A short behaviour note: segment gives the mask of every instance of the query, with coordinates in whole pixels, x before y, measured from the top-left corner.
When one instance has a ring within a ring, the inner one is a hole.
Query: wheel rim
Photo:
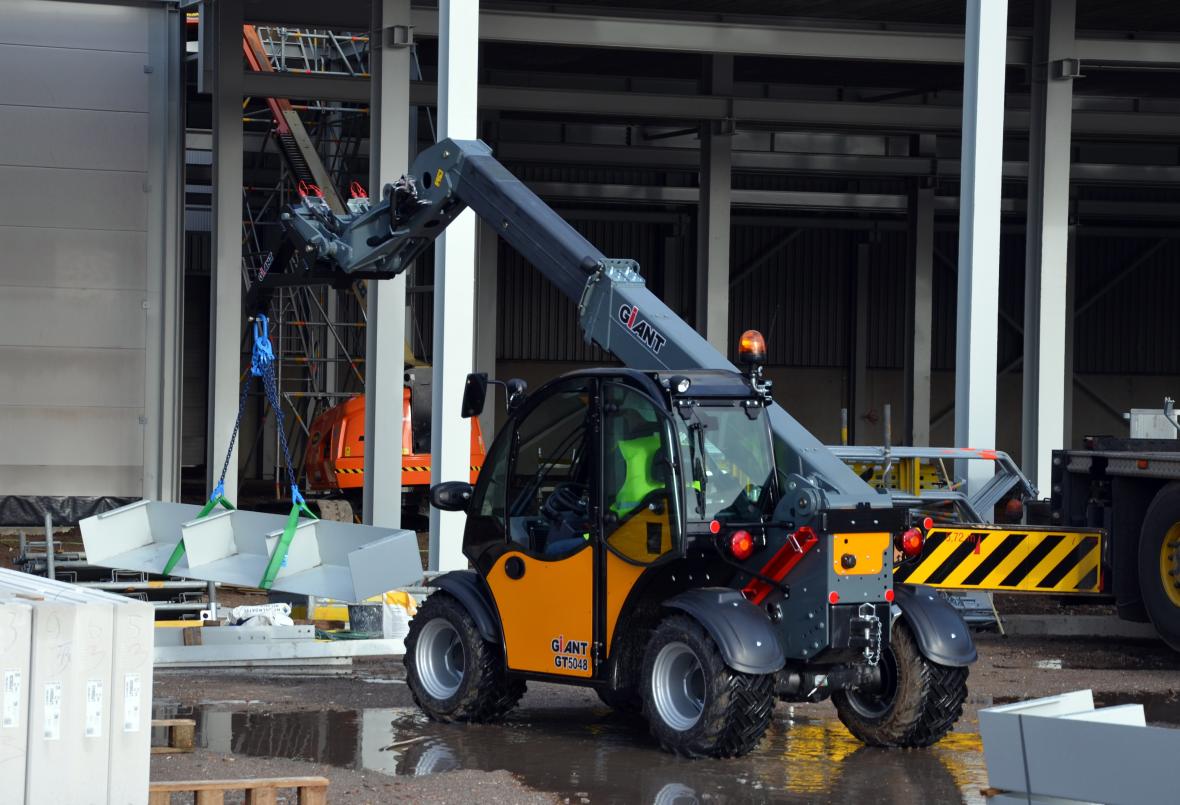
[[[425,625],[420,634],[415,650],[417,673],[423,687],[430,696],[440,700],[448,699],[458,691],[464,675],[465,657],[460,637],[453,625],[441,618],[436,618]]]
[[[1180,523],[1176,523],[1165,533],[1160,550],[1159,566],[1162,586],[1168,598],[1174,606],[1180,608]]]
[[[694,651],[684,643],[672,642],[661,648],[654,662],[651,681],[654,705],[659,716],[668,726],[677,731],[685,731],[692,728],[699,720],[704,708],[704,692],[705,684],[703,667]]]
[[[866,719],[878,719],[884,717],[892,707],[898,688],[898,673],[896,659],[890,647],[882,651],[878,666],[881,674],[881,687],[879,691],[869,692],[850,690],[846,693],[848,703],[857,714]]]

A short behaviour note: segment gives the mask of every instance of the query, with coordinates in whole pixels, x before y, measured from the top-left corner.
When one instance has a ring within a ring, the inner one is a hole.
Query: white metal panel
[[[147,111],[147,94],[149,74],[144,71],[145,54],[134,53],[72,50],[56,48],[0,44],[0,74],[7,77],[20,76],[20,80],[6,80],[0,83],[0,105],[16,105],[143,112]]]
[[[147,267],[145,234],[134,230],[108,231],[93,229],[68,229],[45,227],[26,227],[0,226],[0,274],[3,284],[17,286],[141,289],[145,287]]]
[[[5,793],[18,802],[24,799],[28,735],[29,675],[32,638],[32,611],[29,604],[8,596],[0,596],[0,775]]]
[[[89,754],[108,756],[105,785],[98,786],[98,777],[90,778],[87,799],[69,800],[106,802],[110,805],[147,805],[149,782],[154,633],[154,611],[150,605],[107,592],[82,588],[56,581],[9,571],[0,572],[0,589],[20,590],[48,600],[53,605],[70,603],[84,614],[94,615],[113,607],[110,632],[105,635],[93,627],[93,616],[80,636],[82,652],[73,651],[70,660],[81,665],[87,681],[86,717],[83,735]],[[99,688],[99,700],[92,696],[105,657],[110,684]],[[51,642],[56,640],[55,625],[51,620],[47,625]],[[35,775],[48,775],[52,769],[30,767]],[[63,670],[69,664],[58,661]]]
[[[0,164],[18,166],[114,170],[146,173],[148,148],[148,116],[142,113],[17,106],[7,106],[0,109]]]
[[[0,442],[6,462],[14,464],[74,466],[91,465],[96,467],[142,465],[143,427],[138,421],[143,409],[129,408],[11,407],[4,408],[0,421]],[[44,490],[40,494],[84,494],[58,488],[56,491]]]
[[[44,601],[35,603],[30,695],[30,737],[28,751],[27,803],[77,803],[81,805],[103,805],[106,801],[110,744],[99,737],[86,737],[88,685],[93,697],[96,686],[101,692],[103,710],[108,706],[111,681],[111,644],[113,629],[113,605],[108,603],[79,606],[75,604]],[[60,771],[62,758],[68,758],[68,774]]]
[[[144,293],[139,291],[6,287],[0,295],[0,345],[9,346],[82,347],[97,348],[142,348],[145,340]]]
[[[141,487],[143,474],[142,459],[132,466],[86,465],[64,466],[59,465],[29,464],[25,465],[8,463],[0,464],[0,488],[5,494],[18,495],[40,495],[127,496]],[[6,453],[3,460],[10,461]]]
[[[117,407],[141,407],[144,399],[144,359],[141,351],[84,348],[0,347],[0,364],[3,368],[4,382],[0,384],[0,417],[4,406],[39,406],[55,400],[76,407],[110,406]]]
[[[4,24],[0,28],[0,43],[37,45],[60,48],[147,52],[150,16],[148,10],[93,3],[71,2],[46,2],[42,0],[4,0]]]
[[[51,211],[55,227],[125,230],[145,230],[147,211],[144,174],[128,172],[0,166],[0,186],[6,190],[0,197],[0,219],[10,225],[42,227],[47,222],[47,211]]]

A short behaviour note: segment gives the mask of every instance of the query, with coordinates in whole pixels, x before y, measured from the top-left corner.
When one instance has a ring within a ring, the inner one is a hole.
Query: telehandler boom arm
[[[275,285],[349,281],[353,279],[394,277],[407,268],[466,206],[470,208],[576,304],[584,337],[612,354],[628,367],[643,370],[736,369],[722,354],[647,289],[635,260],[607,258],[493,157],[485,142],[447,139],[420,153],[407,177],[385,187],[379,203],[353,203],[354,213],[337,216],[320,198],[309,196],[283,214],[283,227],[301,259],[270,280]],[[779,405],[769,409],[780,469],[796,476],[800,520],[825,509],[890,508],[890,496],[876,492]]]

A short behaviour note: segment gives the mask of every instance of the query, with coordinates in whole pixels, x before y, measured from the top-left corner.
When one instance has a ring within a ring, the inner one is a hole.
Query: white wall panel
[[[160,143],[169,136],[175,111],[174,38],[183,20],[162,6],[61,2],[54,0],[0,0],[0,245],[0,495],[137,496],[158,479],[161,439],[168,439],[164,393],[159,362],[169,360],[156,346],[171,327],[162,271],[178,270],[167,249],[171,189],[179,188],[180,157],[172,164]]]
[[[82,289],[9,287],[0,289],[0,346],[33,346],[111,348],[143,348],[145,344],[144,296],[142,291],[94,290]]]
[[[124,466],[143,463],[143,426],[139,423],[142,408],[84,408],[39,406],[35,407],[8,406],[4,408],[0,417],[0,440],[2,460],[8,464],[63,466],[93,465]],[[73,490],[58,494],[84,494]]]
[[[0,195],[0,219],[9,225],[42,227],[51,219],[53,227],[126,230],[146,230],[147,196],[144,190],[145,174],[112,171],[16,167],[0,166],[0,186],[5,189]]]
[[[147,240],[144,232],[133,230],[113,231],[94,229],[74,229],[0,226],[0,284],[11,286],[141,289],[146,287],[147,257],[146,252]]]
[[[42,0],[3,0],[3,23],[0,27],[0,44],[32,44],[60,48],[147,52],[148,47],[150,14],[147,9],[138,9],[93,3],[69,2],[46,2]]]
[[[0,164],[14,166],[71,168],[147,172],[148,138],[148,117],[145,113],[68,109],[12,105],[0,108]]]
[[[137,407],[143,405],[145,368],[143,350],[33,347],[0,347],[0,364],[3,368],[4,379],[0,386],[0,418],[5,415],[4,406],[38,406],[57,401],[79,407]]]
[[[88,50],[69,50],[58,48],[0,44],[0,75],[6,78],[0,82],[0,105],[15,105],[142,112],[147,112],[149,75],[144,69],[146,59],[145,54]]]
[[[23,496],[30,495],[126,496],[133,495],[141,488],[143,476],[142,459],[132,466],[86,465],[60,466],[9,464],[8,454],[0,450],[0,494]]]

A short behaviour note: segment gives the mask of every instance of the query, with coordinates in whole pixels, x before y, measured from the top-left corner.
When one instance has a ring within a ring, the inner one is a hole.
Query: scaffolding
[[[278,178],[271,187],[243,187],[243,281],[247,291],[274,267],[279,213],[302,192],[315,185],[332,207],[344,208],[337,189],[351,187],[363,173],[360,155],[362,141],[367,134],[367,107],[320,101],[294,103],[285,99],[248,99],[243,108],[244,124],[267,127],[257,156],[261,164],[268,155],[278,155]],[[287,435],[296,476],[305,483],[303,460],[311,421],[336,404],[363,392],[366,312],[363,282],[344,290],[316,287],[278,287],[271,298],[270,309],[279,394],[286,411]],[[368,35],[319,30],[247,25],[243,29],[243,52],[252,70],[351,76],[367,76]],[[243,460],[261,478],[273,477],[276,498],[284,496],[286,468],[273,416],[259,403],[260,429]]]

